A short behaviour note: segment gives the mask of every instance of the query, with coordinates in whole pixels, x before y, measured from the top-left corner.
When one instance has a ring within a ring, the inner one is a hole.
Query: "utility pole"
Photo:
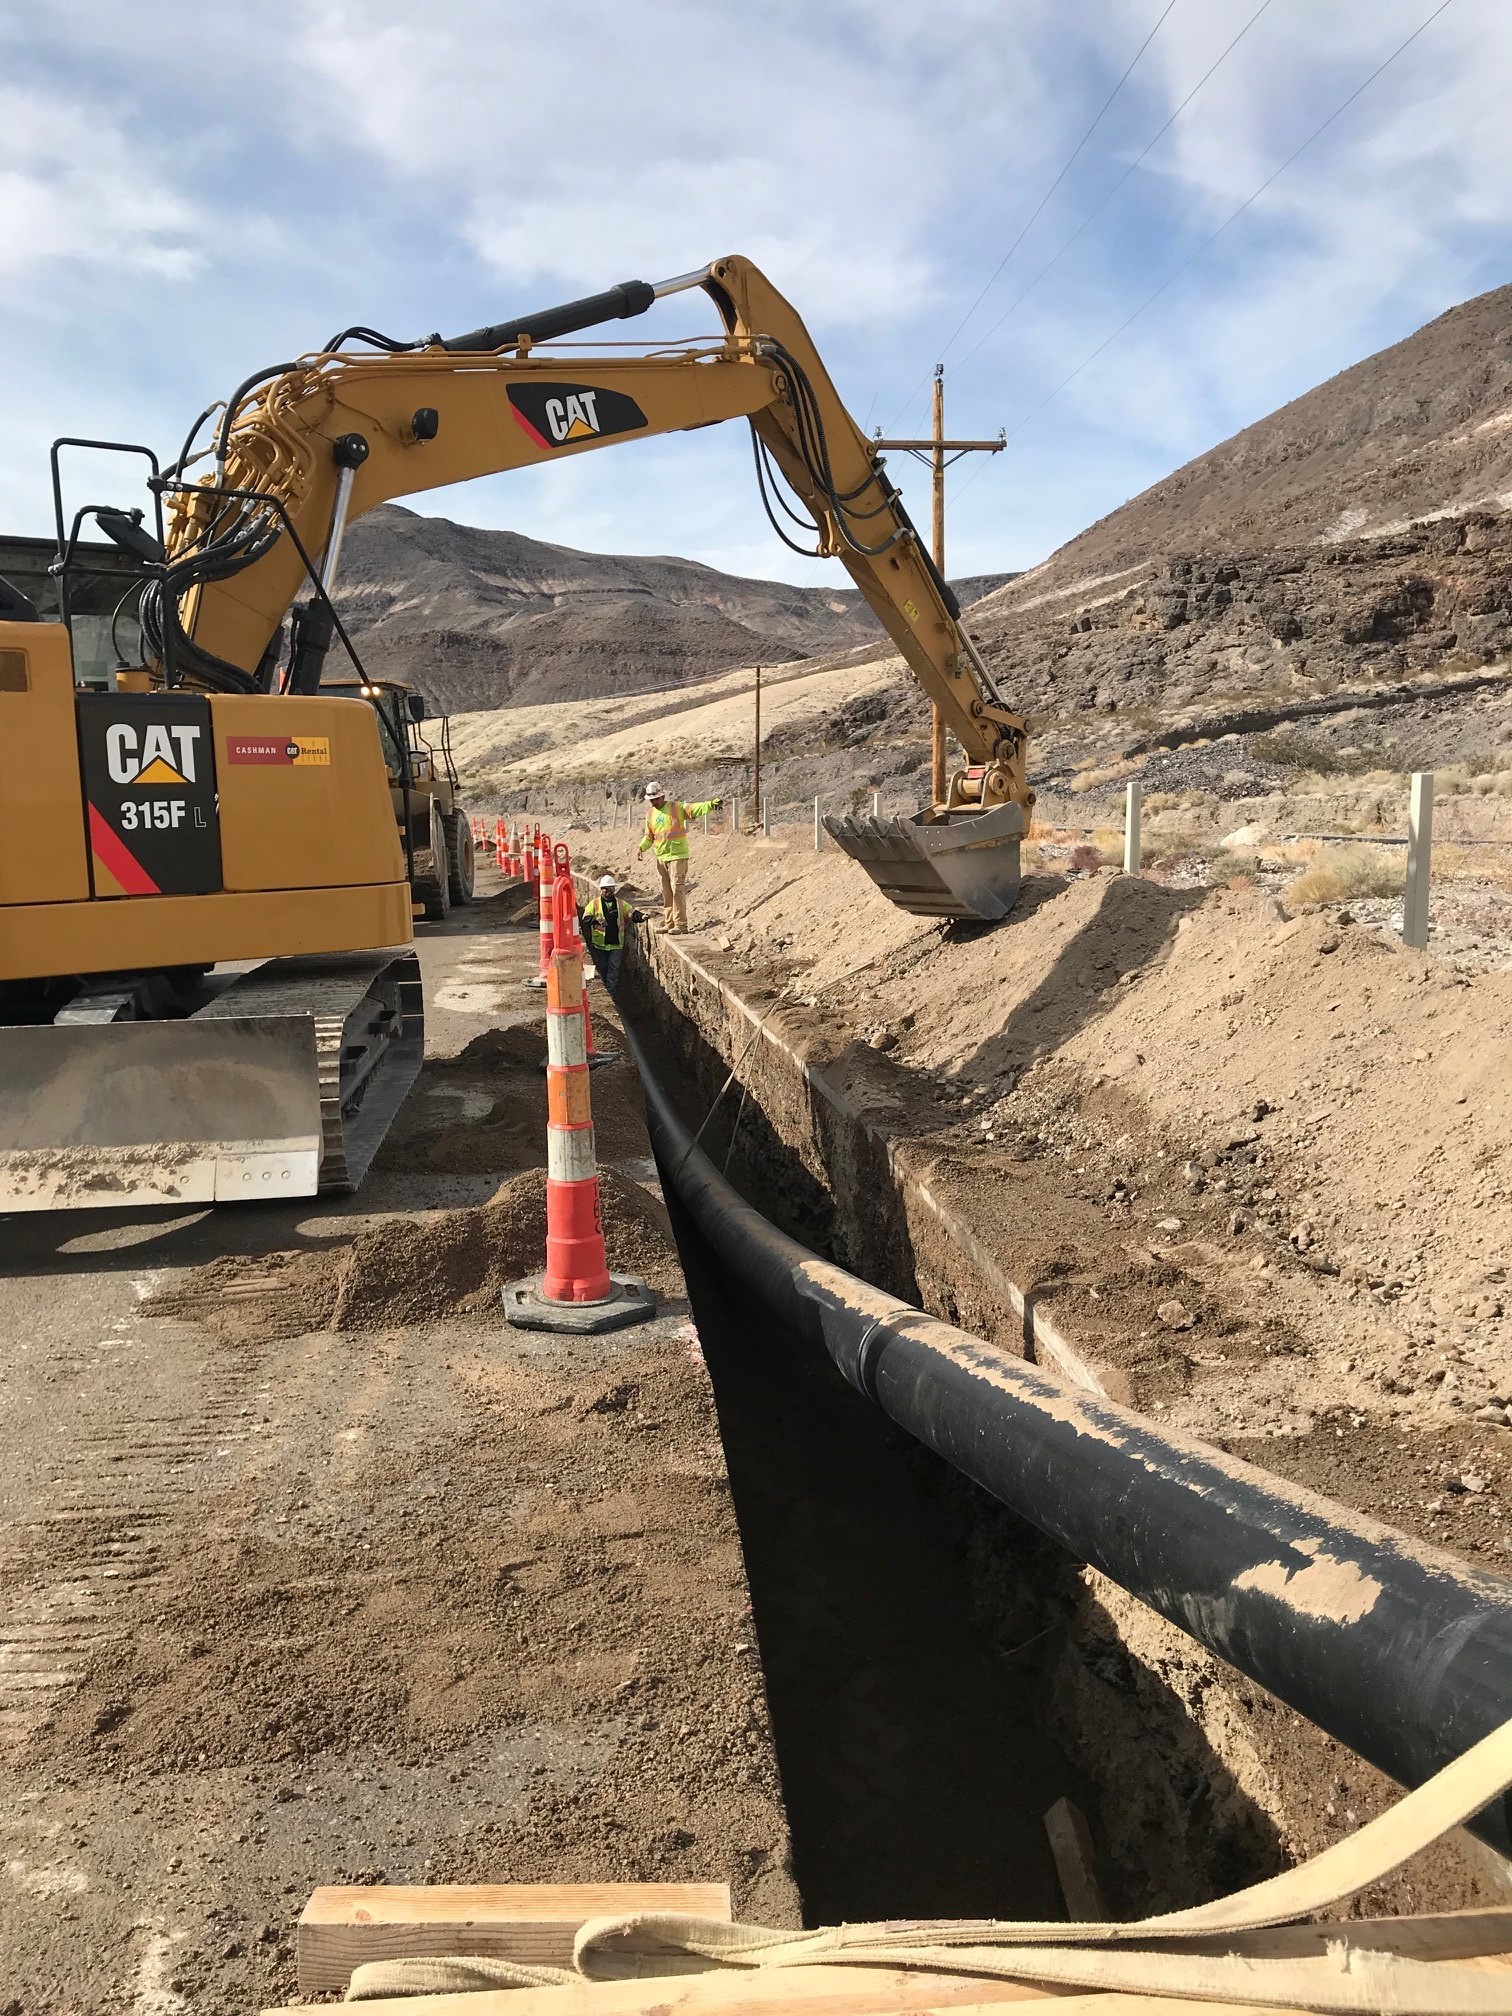
[[[761,778],[761,687],[762,667],[758,664],[755,669],[754,775],[753,800],[759,819],[762,805]]]
[[[936,364],[933,381],[932,432],[928,440],[884,439],[878,429],[873,444],[880,450],[907,451],[930,465],[932,472],[932,543],[934,563],[943,580],[945,572],[944,470],[967,452],[999,453],[1007,444],[1004,431],[992,440],[949,440],[944,433],[943,364]],[[939,707],[931,703],[931,791],[934,804],[943,804],[946,794],[946,729]]]

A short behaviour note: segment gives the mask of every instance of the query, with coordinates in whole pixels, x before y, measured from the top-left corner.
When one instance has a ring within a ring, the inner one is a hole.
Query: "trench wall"
[[[1101,1788],[1100,1835],[1116,1867],[1115,1889],[1128,1912],[1160,1908],[1241,1887],[1328,1845],[1400,1796],[1390,1781],[1102,1576],[1066,1556],[964,1479],[947,1472],[975,1592],[1008,1656],[1033,1660],[1048,1713],[1072,1757]],[[892,1141],[866,1118],[784,1030],[780,998],[751,999],[685,941],[637,936],[625,967],[619,1002],[656,1053],[662,1078],[695,1126],[706,1121],[699,1144],[765,1212],[796,1236],[872,1282],[1093,1391],[1105,1391],[1094,1366],[930,1190],[928,1155],[917,1143]],[[1433,1849],[1367,1899],[1370,1910],[1451,1909],[1512,1898],[1512,1867],[1463,1833]]]

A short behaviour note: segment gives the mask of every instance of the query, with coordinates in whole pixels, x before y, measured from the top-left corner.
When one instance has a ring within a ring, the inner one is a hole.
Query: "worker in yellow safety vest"
[[[642,853],[654,849],[661,885],[665,933],[680,934],[686,931],[685,887],[689,854],[687,835],[688,823],[721,805],[720,797],[694,803],[668,799],[661,784],[653,781],[646,786],[645,795],[647,806],[645,830],[638,851]]]
[[[625,939],[626,913],[618,896],[615,876],[606,873],[599,880],[597,892],[581,909],[580,916],[582,927],[591,951],[593,965],[611,995],[617,987]]]

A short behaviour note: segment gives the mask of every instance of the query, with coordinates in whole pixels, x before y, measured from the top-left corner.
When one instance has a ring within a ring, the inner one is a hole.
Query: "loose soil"
[[[436,1062],[427,1071],[425,1100],[408,1102],[374,1161],[378,1171],[418,1168],[441,1174],[492,1173],[536,1163],[544,1151],[546,1123],[545,1036],[540,1024],[530,1023],[489,1031],[473,1039],[457,1057]],[[615,1064],[594,1071],[591,1090],[597,1152],[601,1161],[645,1156],[644,1110],[635,1074]],[[601,990],[594,989],[592,1003],[596,1045],[607,1054],[620,1051],[622,1038]]]
[[[294,1998],[294,1921],[316,1883],[694,1878],[729,1880],[743,1915],[793,1924],[799,1915],[760,1663],[711,1392],[651,1168],[630,1064],[594,1073],[595,1106],[624,1132],[624,1168],[600,1167],[610,1259],[648,1274],[662,1301],[651,1324],[604,1338],[560,1338],[508,1330],[497,1304],[503,1279],[539,1270],[544,1250],[544,1180],[537,1166],[546,1137],[539,1019],[427,1064],[404,1115],[407,1139],[473,1138],[442,1177],[401,1161],[354,1198],[209,1212],[131,1214],[5,1227],[19,1320],[0,1386],[0,1966],[28,2016],[180,2009],[229,2016]],[[469,914],[439,974],[437,940],[420,944],[432,1003],[453,992],[512,1014],[536,933],[492,934]],[[514,1098],[539,1120],[515,1141],[466,1119]],[[472,1185],[486,1200],[457,1211],[432,1208]]]

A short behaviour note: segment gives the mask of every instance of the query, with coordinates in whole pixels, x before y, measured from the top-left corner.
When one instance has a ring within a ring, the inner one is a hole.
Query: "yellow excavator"
[[[390,772],[408,773],[332,596],[346,527],[378,502],[603,446],[743,418],[750,423],[761,495],[780,536],[797,546],[780,513],[844,565],[967,755],[941,802],[906,820],[832,819],[829,830],[895,902],[924,916],[998,918],[1012,906],[1029,809],[1025,722],[1005,705],[877,452],[845,410],[797,313],[747,260],[731,258],[656,285],[629,281],[596,296],[453,337],[400,342],[363,327],[344,330],[320,351],[256,374],[200,419],[168,468],[136,445],[62,440],[52,450],[62,626],[39,622],[24,597],[0,587],[0,716],[11,764],[0,802],[0,1210],[306,1195],[357,1183],[420,1065],[424,1018],[412,939],[414,848],[391,806]],[[75,684],[67,583],[89,523],[141,564],[140,663],[118,667],[111,688]],[[713,300],[723,336],[635,353],[549,346],[693,288]],[[60,454],[81,447],[147,457],[154,516],[88,504],[65,523]],[[321,691],[327,657],[339,641],[352,697]]]

